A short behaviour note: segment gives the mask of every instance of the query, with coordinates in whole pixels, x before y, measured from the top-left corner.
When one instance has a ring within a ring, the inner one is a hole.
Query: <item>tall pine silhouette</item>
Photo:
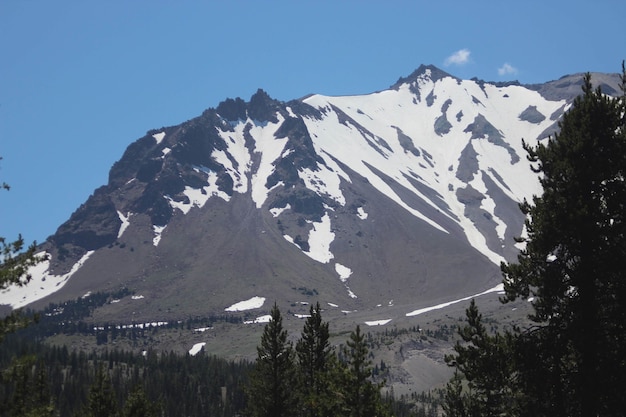
[[[260,344],[257,348],[257,357],[254,369],[251,373],[247,394],[247,414],[253,417],[285,417],[295,415],[296,405],[295,378],[295,371],[293,347],[287,340],[287,331],[283,328],[281,312],[275,303],[271,311],[271,319],[265,327]]]

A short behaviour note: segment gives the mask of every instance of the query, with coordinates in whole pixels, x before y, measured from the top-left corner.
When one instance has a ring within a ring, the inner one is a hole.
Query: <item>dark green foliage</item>
[[[445,407],[448,416],[481,416],[514,415],[516,409],[514,371],[511,359],[512,345],[512,335],[508,333],[490,335],[482,322],[482,317],[473,299],[466,311],[467,324],[458,330],[462,341],[457,342],[454,348],[456,353],[445,357],[446,363],[456,368],[455,377],[447,384]],[[461,385],[460,375],[464,376],[467,381],[467,393],[463,392]]]
[[[107,370],[105,370],[104,365],[100,365],[96,370],[95,379],[89,390],[88,404],[87,405],[85,415],[89,417],[111,417],[117,415],[117,403],[111,381]]]
[[[54,416],[55,409],[49,389],[47,372],[40,362],[38,364],[33,354],[12,360],[10,365],[3,371],[0,379],[3,389],[11,393],[10,399],[1,403],[0,408],[0,415],[23,416],[41,417]]]
[[[257,359],[251,375],[247,392],[248,397],[247,414],[253,417],[276,417],[291,416],[295,414],[296,407],[295,382],[295,369],[293,349],[291,344],[287,340],[287,331],[283,329],[280,311],[275,303],[271,311],[271,321],[266,325],[261,339],[261,343],[257,348]]]
[[[463,377],[456,371],[452,379],[447,383],[444,396],[443,407],[444,412],[447,417],[468,417],[472,415],[472,411],[476,408],[473,403],[475,398],[472,395],[464,393],[463,386]]]
[[[305,323],[301,336],[296,345],[298,372],[299,405],[304,416],[313,417],[328,415],[332,412],[332,400],[335,395],[333,391],[333,386],[330,375],[331,360],[333,355],[329,340],[329,324],[322,321],[320,305],[318,301],[315,307],[311,306],[310,314]]]
[[[543,186],[543,194],[520,206],[527,217],[526,226],[528,237],[516,264],[502,264],[505,290],[504,302],[533,297],[532,326],[512,333],[488,335],[480,321],[480,317],[473,303],[468,310],[468,324],[459,332],[465,343],[456,347],[457,356],[448,359],[467,380],[467,388],[457,378],[451,381],[446,392],[446,415],[581,416],[588,417],[623,415],[626,405],[626,281],[626,105],[626,69],[622,66],[622,97],[614,98],[603,95],[600,88],[593,90],[589,73],[583,79],[583,93],[559,122],[560,132],[546,142],[534,146],[523,144]]]
[[[626,135],[624,113],[626,103],[624,98],[611,98],[592,88],[589,73],[584,78],[583,95],[576,99],[571,110],[565,114],[560,124],[561,131],[546,143],[533,147],[526,145],[530,160],[536,164],[534,169],[542,174],[543,195],[521,207],[529,217],[527,224],[528,236],[526,249],[520,254],[517,264],[503,266],[507,300],[535,295],[533,319],[538,327],[521,338],[522,359],[529,370],[521,374],[525,387],[532,389],[532,383],[524,379],[537,377],[539,365],[551,383],[541,393],[533,392],[542,402],[536,405],[541,412],[586,416],[607,415],[626,408],[623,394],[626,390],[626,342],[623,336],[626,332],[626,218]]]
[[[31,358],[36,357],[38,361],[30,360],[26,379],[14,378],[5,371],[0,386],[0,417],[22,415],[9,412],[9,407],[24,402],[19,398],[27,398],[35,402],[27,406],[34,410],[49,410],[51,414],[36,414],[41,415],[82,416],[87,415],[90,395],[100,393],[105,385],[96,376],[100,366],[104,366],[102,377],[108,378],[113,389],[112,394],[117,406],[112,413],[147,412],[149,416],[156,411],[158,416],[201,416],[214,415],[233,416],[241,413],[244,407],[243,386],[250,368],[248,362],[231,362],[212,356],[201,354],[195,356],[149,351],[145,356],[130,352],[113,350],[100,354],[71,351],[64,347],[51,347],[22,338],[23,331],[9,336],[0,347],[0,369],[12,369],[11,358],[21,354]],[[143,395],[152,407],[143,408]],[[23,381],[20,386],[16,385],[19,380]],[[17,363],[27,359],[20,359]]]
[[[400,409],[400,405],[391,398],[383,399],[380,392],[382,385],[371,382],[372,371],[367,341],[359,326],[351,334],[346,346],[341,350],[341,360],[330,347],[328,324],[322,321],[319,302],[310,311],[310,317],[306,320],[302,334],[296,345],[297,361],[291,361],[292,348],[286,341],[287,334],[282,328],[282,319],[276,304],[272,310],[272,319],[265,329],[258,350],[258,357],[247,388],[247,410],[249,416],[277,416],[284,415],[308,417],[326,416],[365,417],[390,415],[389,408],[395,406]]]
[[[344,352],[346,359],[346,373],[344,377],[343,391],[345,404],[345,416],[356,417],[376,416],[381,414],[382,410],[382,404],[380,396],[380,390],[381,386],[376,385],[370,382],[371,372],[371,362],[368,355],[369,351],[364,335],[360,330],[360,326],[357,325],[355,331],[351,333]]]
[[[138,385],[130,394],[123,408],[121,415],[123,417],[157,417],[159,414],[159,410],[157,406],[148,399],[142,387]]]

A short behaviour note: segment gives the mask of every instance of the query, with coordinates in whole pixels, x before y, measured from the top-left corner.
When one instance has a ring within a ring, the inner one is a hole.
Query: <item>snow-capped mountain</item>
[[[51,257],[34,270],[31,284],[0,293],[0,304],[40,306],[98,291],[127,287],[138,295],[107,307],[109,316],[155,319],[223,311],[243,300],[255,300],[254,308],[262,308],[265,299],[292,305],[308,297],[344,311],[396,305],[410,311],[488,290],[500,283],[499,262],[516,259],[515,237],[525,234],[519,202],[541,192],[537,176],[530,170],[521,139],[533,144],[556,131],[557,121],[580,91],[581,74],[544,84],[528,86],[458,79],[432,66],[422,66],[386,90],[358,96],[335,97],[316,95],[281,103],[260,89],[249,101],[229,99],[180,125],[152,130],[129,146],[110,172],[108,185],[99,188],[42,247]],[[594,74],[594,80],[608,93],[617,92],[618,75]]]

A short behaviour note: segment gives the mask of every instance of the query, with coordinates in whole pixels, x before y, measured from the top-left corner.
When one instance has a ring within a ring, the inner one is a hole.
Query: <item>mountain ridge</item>
[[[407,313],[416,306],[459,298],[494,287],[500,281],[498,262],[514,260],[518,249],[513,238],[523,234],[523,217],[516,204],[541,191],[526,163],[520,139],[537,140],[555,131],[557,121],[572,100],[575,75],[531,88],[518,83],[496,84],[457,78],[433,66],[422,65],[408,77],[400,78],[390,89],[364,95],[332,97],[314,94],[286,102],[275,100],[260,88],[247,102],[239,98],[227,99],[180,125],[154,129],[128,146],[122,157],[111,167],[108,184],[98,188],[41,247],[52,259],[34,273],[33,285],[23,291],[14,288],[0,294],[0,304],[42,306],[103,289],[130,287],[145,298],[108,307],[110,317],[159,317],[222,311],[236,301],[271,294],[283,303],[293,304],[306,291],[346,310],[374,309],[378,305],[404,305]],[[593,75],[610,88],[611,75]]]

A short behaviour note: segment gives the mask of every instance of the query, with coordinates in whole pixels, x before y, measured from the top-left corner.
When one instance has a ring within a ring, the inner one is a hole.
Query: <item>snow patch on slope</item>
[[[128,213],[128,215],[124,216],[122,212],[118,211],[117,212],[119,217],[122,223],[118,232],[117,238],[119,239],[123,234],[126,229],[129,225],[130,224],[129,220],[132,213]]]
[[[274,136],[275,133],[284,120],[281,114],[277,114],[278,123],[273,124],[269,123],[263,126],[255,126],[250,129],[250,133],[255,139],[255,152],[261,153],[261,160],[257,172],[252,175],[252,196],[253,200],[256,204],[257,208],[261,208],[263,204],[267,199],[269,190],[266,188],[267,178],[271,175],[274,170],[274,163],[281,155],[289,138],[283,138],[279,139]]]
[[[238,302],[225,309],[225,311],[234,312],[244,311],[246,310],[257,309],[262,307],[266,299],[263,297],[256,296],[247,300]]]
[[[264,315],[256,318],[254,320],[244,321],[244,324],[252,324],[265,323],[269,323],[271,320],[271,315]]]
[[[56,292],[62,288],[68,281],[87,261],[95,251],[89,251],[74,264],[69,272],[63,275],[53,275],[49,273],[50,261],[46,260],[29,269],[29,273],[32,278],[28,284],[23,286],[18,286],[13,284],[0,292],[0,304],[10,305],[14,309],[22,307]],[[49,255],[43,251],[36,256],[40,256]]]
[[[335,269],[339,277],[342,282],[346,282],[348,279],[352,274],[352,270],[349,268],[341,264],[337,263],[335,265]]]
[[[415,310],[406,314],[407,317],[419,315],[430,311],[444,308],[454,304],[472,299],[490,293],[494,292],[498,292],[498,293],[502,292],[504,287],[502,283],[497,286],[477,294],[452,301],[440,304],[433,306]]]
[[[367,321],[364,323],[368,326],[380,326],[385,325],[392,321],[392,319],[380,319],[382,320],[371,321]]]
[[[330,246],[336,236],[331,230],[331,221],[327,212],[318,224],[318,222],[311,222],[313,228],[310,232],[308,242],[310,247],[309,252],[303,252],[313,259],[321,263],[327,263],[335,257],[330,250]]]
[[[164,138],[166,134],[165,132],[162,132],[154,134],[151,136],[156,140],[156,144],[159,145],[162,141]]]
[[[153,244],[156,248],[160,242],[162,235],[162,233],[166,227],[167,226],[161,226],[153,225],[153,233],[154,231]]]
[[[304,181],[306,187],[316,192],[320,195],[326,194],[342,206],[345,206],[345,198],[340,188],[340,180],[339,176],[324,165],[318,165],[318,170],[314,171],[306,168],[298,172],[300,178]]]
[[[203,349],[206,344],[206,342],[201,342],[193,345],[193,346],[189,351],[189,355],[194,356],[198,354]]]
[[[286,204],[286,206],[282,208],[273,208],[269,210],[273,217],[278,217],[283,211],[291,209],[291,208],[290,204]]]

